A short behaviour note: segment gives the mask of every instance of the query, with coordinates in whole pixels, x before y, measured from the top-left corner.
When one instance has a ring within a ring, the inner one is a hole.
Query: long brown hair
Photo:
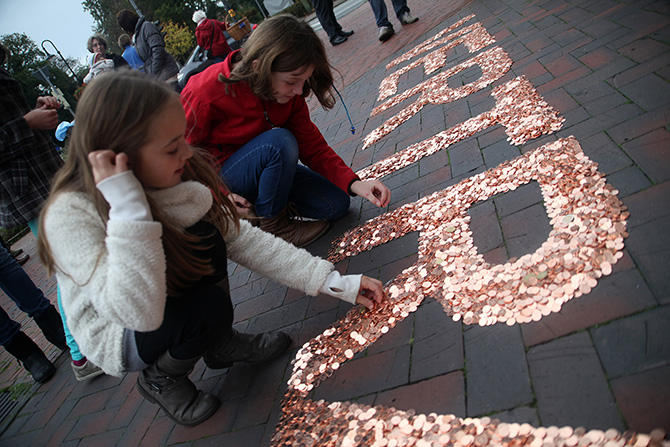
[[[148,130],[153,122],[163,111],[171,99],[178,99],[178,95],[166,84],[136,71],[124,70],[102,74],[93,80],[86,88],[77,108],[77,119],[70,138],[69,153],[66,163],[57,173],[52,183],[51,193],[41,214],[38,247],[40,258],[51,275],[57,268],[68,275],[66,267],[57,265],[49,246],[48,237],[43,228],[45,215],[51,203],[63,192],[83,192],[91,197],[103,222],[108,221],[109,205],[96,187],[88,157],[90,152],[103,148],[126,153],[132,166],[140,150],[148,141]],[[203,249],[200,238],[188,235],[166,221],[161,211],[151,198],[147,196],[152,215],[163,227],[163,242],[167,267],[167,285],[169,294],[177,294],[186,285],[212,273],[213,269],[207,260],[199,259],[193,252]],[[193,155],[186,165],[182,180],[195,180],[209,187],[214,197],[214,204],[204,218],[213,224],[225,235],[231,224],[239,228],[238,216],[234,206],[225,194],[225,188],[204,151],[194,148]]]
[[[322,106],[329,109],[334,106],[335,100],[332,93],[333,77],[330,64],[323,44],[314,31],[306,22],[288,14],[279,14],[261,23],[244,44],[229,78],[220,75],[218,79],[227,84],[246,81],[255,95],[262,99],[273,100],[271,77],[272,72],[289,72],[308,66],[314,67],[314,72],[304,85],[302,96],[307,97],[312,91]]]

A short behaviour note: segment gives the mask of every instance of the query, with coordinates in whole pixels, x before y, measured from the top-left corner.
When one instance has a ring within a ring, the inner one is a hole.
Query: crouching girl
[[[91,81],[78,106],[78,118],[71,137],[69,158],[54,180],[51,194],[41,217],[40,255],[50,272],[55,272],[61,287],[63,306],[73,334],[84,354],[109,374],[117,376],[139,370],[138,390],[147,400],[158,403],[175,422],[186,425],[200,424],[214,413],[220,404],[215,396],[198,391],[187,375],[202,356],[208,368],[222,368],[241,361],[259,365],[276,359],[288,350],[291,340],[285,333],[246,335],[232,329],[233,313],[226,271],[228,258],[276,281],[312,295],[322,292],[372,308],[383,299],[381,282],[364,276],[340,276],[330,263],[239,220],[219,178],[202,152],[185,143],[186,119],[178,97],[168,86],[135,71],[107,73]]]

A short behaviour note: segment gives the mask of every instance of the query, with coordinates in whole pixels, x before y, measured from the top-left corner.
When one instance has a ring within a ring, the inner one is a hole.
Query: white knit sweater
[[[156,330],[162,323],[166,299],[166,264],[161,238],[162,225],[154,221],[129,221],[115,220],[113,213],[106,224],[99,216],[90,197],[83,193],[68,192],[60,194],[45,213],[44,229],[58,267],[57,276],[69,328],[84,355],[110,375],[120,376],[124,373],[122,345],[124,327],[140,332]],[[313,296],[317,295],[333,268],[332,264],[250,225],[242,220],[239,233],[231,224],[231,229],[224,237],[230,259],[273,280]],[[195,182],[184,182],[174,187],[148,193],[159,205],[171,223],[183,229],[199,222],[212,205],[212,195],[206,186]]]

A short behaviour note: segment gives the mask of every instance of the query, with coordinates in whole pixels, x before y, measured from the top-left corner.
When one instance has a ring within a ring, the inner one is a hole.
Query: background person
[[[215,63],[223,61],[227,55],[232,51],[224,34],[227,25],[214,19],[207,18],[205,12],[201,10],[196,10],[191,18],[197,25],[195,33],[197,43],[200,48],[208,52],[207,59]]]
[[[328,36],[331,44],[335,46],[345,42],[347,38],[354,34],[354,30],[348,31],[343,31],[342,26],[337,21],[333,8],[333,0],[312,0],[315,10],[316,15],[322,27]]]
[[[130,66],[132,68],[144,72],[144,64],[142,60],[137,53],[135,49],[132,45],[132,40],[128,34],[121,34],[118,39],[118,45],[122,48],[123,52],[122,56]]]
[[[57,110],[61,105],[54,97],[39,97],[35,108],[31,110],[19,85],[2,66],[8,55],[5,48],[0,45],[0,227],[10,228],[27,224],[35,236],[38,237],[38,219],[39,213],[48,195],[52,178],[63,163],[52,142],[49,130],[56,128],[58,121]],[[87,361],[69,332],[66,321],[61,310],[66,339],[72,359],[71,366],[77,380],[86,380],[102,373],[99,368]]]
[[[159,29],[152,22],[146,21],[145,17],[140,17],[134,12],[127,9],[123,9],[116,14],[118,25],[131,36],[136,50],[139,56],[144,63],[145,72],[150,75],[155,77],[162,81],[166,81],[172,84],[176,89],[177,81],[176,76],[179,71],[178,65],[172,56],[166,51],[164,39]]]
[[[11,300],[15,302],[18,308],[32,317],[42,331],[47,340],[63,351],[67,348],[61,317],[55,308],[6,249],[3,244],[0,248],[0,288]],[[52,377],[56,370],[55,366],[48,360],[43,352],[33,340],[20,330],[21,326],[18,322],[12,320],[4,309],[0,307],[0,343],[32,376],[37,383],[44,383]]]
[[[378,30],[378,39],[382,42],[384,42],[390,38],[395,32],[395,31],[391,23],[388,19],[388,12],[384,0],[368,0],[374,14]],[[392,3],[396,16],[402,25],[407,25],[417,21],[418,17],[412,16],[406,0],[392,0]]]

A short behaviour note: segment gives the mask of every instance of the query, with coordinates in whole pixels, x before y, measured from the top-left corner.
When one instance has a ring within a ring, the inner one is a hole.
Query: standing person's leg
[[[410,10],[407,4],[407,0],[392,0],[392,2],[396,16],[403,26],[405,25],[413,23],[417,21],[418,17],[413,16],[410,14]]]
[[[389,39],[395,32],[393,27],[391,23],[388,19],[388,14],[386,6],[383,0],[368,0],[370,4],[373,11],[378,29],[378,39],[383,42]]]
[[[323,235],[328,228],[327,221],[299,221],[289,219],[286,209],[298,162],[298,144],[293,135],[286,129],[274,128],[256,137],[236,151],[221,167],[219,174],[232,192],[241,196],[254,204],[256,213],[260,218],[260,228],[298,246],[306,245]]]
[[[388,19],[388,15],[387,8],[385,4],[384,0],[368,0],[374,14],[376,23],[378,28],[388,26],[392,26],[391,22]]]
[[[333,0],[312,0],[315,10],[318,19],[329,38],[330,43],[335,46],[345,42],[349,36],[353,34],[353,31],[345,32],[337,21],[336,17],[334,13],[333,4]]]
[[[295,204],[300,215],[306,217],[331,221],[337,220],[344,216],[349,209],[350,201],[350,196],[324,177],[304,166],[300,165],[296,171],[293,185],[290,192],[289,199],[290,203]]]
[[[333,0],[312,0],[317,18],[331,41],[335,38],[342,29],[337,21],[333,11]]]
[[[20,324],[10,319],[4,309],[0,308],[0,344],[22,364],[25,369],[29,371],[35,380],[40,383],[47,381],[55,372],[55,367],[46,357],[39,347],[26,335],[20,331]],[[0,246],[0,287],[17,305],[23,311],[31,316],[35,316],[44,312],[52,306],[11,255],[4,247]]]

